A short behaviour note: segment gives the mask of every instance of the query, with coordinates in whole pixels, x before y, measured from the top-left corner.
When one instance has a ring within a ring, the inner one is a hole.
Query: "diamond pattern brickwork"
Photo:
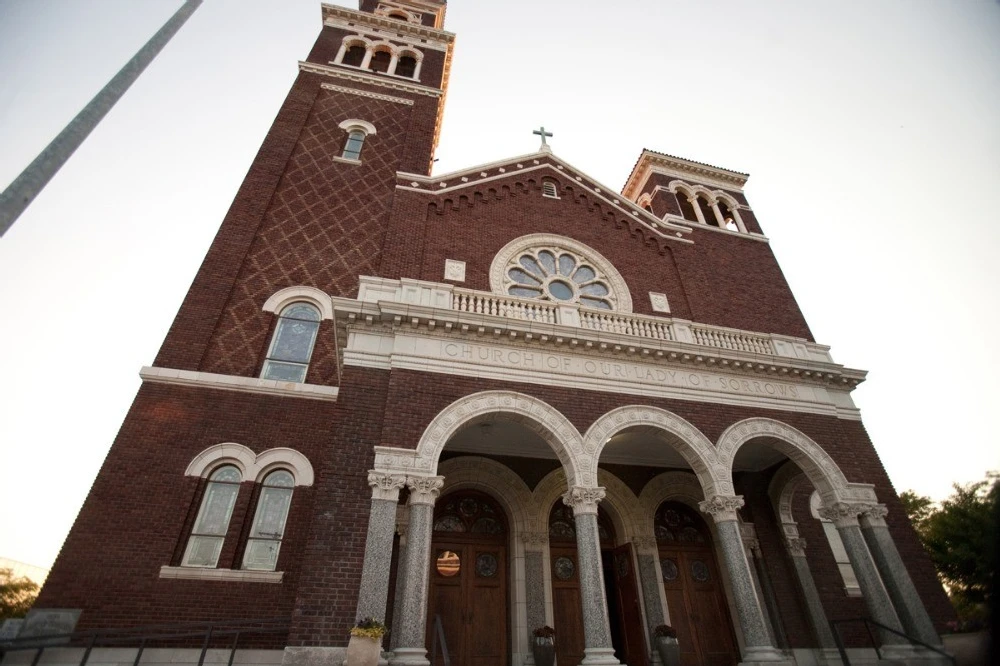
[[[259,231],[247,255],[201,365],[203,371],[248,376],[260,371],[275,318],[261,309],[268,297],[284,287],[299,285],[312,286],[339,297],[356,294],[358,274],[374,274],[379,264],[397,168],[404,150],[412,106],[339,92],[325,91],[319,95],[290,158]],[[336,382],[336,359],[330,322],[323,322],[306,381],[327,384]],[[368,119],[378,130],[365,141],[361,165],[349,164],[332,159],[341,153],[346,134],[338,125],[348,118]]]

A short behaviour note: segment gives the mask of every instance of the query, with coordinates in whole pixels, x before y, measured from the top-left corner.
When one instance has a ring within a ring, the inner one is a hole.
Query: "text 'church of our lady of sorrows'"
[[[851,394],[866,373],[835,363],[828,347],[814,341],[743,190],[748,174],[644,150],[620,193],[607,188],[542,146],[538,152],[431,177],[455,39],[444,27],[444,0],[361,0],[358,10],[322,4],[322,28],[212,244],[130,410],[26,625],[78,630],[217,623],[220,650],[235,640],[224,624],[269,618],[239,639],[234,663],[342,666],[352,625],[363,616],[386,620],[383,664],[441,664],[445,645],[454,666],[532,665],[532,631],[547,624],[555,628],[557,664],[660,664],[653,631],[664,623],[676,629],[681,664],[840,664],[839,638],[854,663],[937,663],[938,655],[889,631],[876,632],[880,657],[862,623],[830,623],[867,617],[934,647],[952,611],[861,422]],[[146,646],[140,663],[199,663],[202,637]],[[88,656],[89,664],[133,663],[137,643],[108,638]],[[80,663],[82,647],[47,651],[42,664]],[[33,652],[9,652],[3,663],[31,663]]]

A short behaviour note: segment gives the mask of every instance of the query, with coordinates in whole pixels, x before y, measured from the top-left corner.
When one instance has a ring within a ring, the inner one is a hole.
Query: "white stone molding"
[[[583,258],[595,268],[599,276],[605,279],[614,297],[609,299],[615,312],[631,313],[633,309],[632,299],[626,282],[613,264],[592,248],[580,242],[564,236],[538,233],[522,236],[509,242],[495,255],[490,268],[490,287],[494,294],[507,295],[506,270],[519,253],[535,248],[550,248],[567,250]]]
[[[657,292],[649,292],[651,307],[654,312],[670,313],[670,308],[668,300],[665,294]]]
[[[716,186],[741,191],[750,175],[646,149],[637,161],[622,190],[624,197],[633,198],[644,189],[650,177],[655,173],[677,178],[689,178]]]
[[[714,495],[699,503],[699,510],[712,516],[716,523],[728,521],[738,521],[738,511],[745,503],[743,497],[738,495]]]
[[[598,487],[592,487],[572,486],[562,497],[563,503],[572,508],[575,515],[590,514],[596,515],[598,503],[603,500],[606,494],[604,488]]]
[[[793,537],[789,538],[786,538],[785,541],[789,554],[794,557],[805,557],[806,555],[805,551],[807,546],[807,543],[805,539],[800,537]]]
[[[368,484],[372,489],[372,499],[394,501],[398,501],[400,490],[406,485],[406,477],[405,475],[382,472],[375,470],[370,470],[368,476]]]
[[[410,491],[409,500],[410,505],[426,505],[433,506],[436,502],[444,483],[444,478],[439,476],[408,476],[406,480],[407,487]]]
[[[595,485],[596,473],[582,471],[585,465],[582,438],[571,422],[557,410],[538,398],[511,391],[484,391],[463,397],[446,407],[432,419],[422,434],[416,450],[376,447],[376,468],[396,471],[409,469],[430,475],[436,473],[440,453],[450,438],[460,429],[486,417],[500,416],[520,424],[535,432],[548,443],[564,466],[573,485]]]
[[[569,488],[564,468],[560,467],[555,469],[545,476],[535,487],[532,493],[532,499],[530,523],[532,531],[548,534],[549,524],[549,516],[554,503],[561,501],[562,494]]]
[[[265,475],[277,468],[287,469],[292,475],[296,486],[311,486],[314,482],[314,470],[308,459],[302,453],[290,448],[280,447],[267,450],[258,455],[251,449],[238,443],[227,442],[210,446],[194,457],[185,470],[185,476],[208,477],[212,470],[222,464],[232,464],[240,470],[243,481],[262,481]]]
[[[871,511],[873,506],[869,504],[861,503],[843,502],[839,501],[828,504],[824,503],[818,510],[819,516],[824,520],[831,521],[837,528],[859,525],[858,517]]]
[[[374,11],[374,15],[395,19],[402,20],[408,23],[420,25],[421,23],[420,16],[412,12],[406,10],[401,7],[384,5],[380,4]]]
[[[739,528],[744,547],[747,552],[760,558],[760,543],[756,531],[755,524],[744,522],[740,519]]]
[[[660,408],[636,405],[616,408],[599,417],[590,427],[584,437],[584,447],[590,467],[586,469],[596,472],[601,453],[611,437],[625,429],[636,426],[655,428],[671,436],[662,439],[663,445],[675,449],[688,463],[700,481],[706,495],[719,493],[730,494],[733,488],[726,466],[709,439],[694,426],[679,416]]]
[[[440,99],[444,94],[442,90],[425,86],[415,83],[409,83],[410,79],[399,77],[388,77],[359,69],[345,69],[314,63],[299,61],[299,70],[332,78],[357,82],[375,86],[407,92]]]
[[[186,386],[194,386],[212,389],[290,397],[335,402],[339,394],[339,387],[292,382],[285,382],[274,380],[177,369],[145,366],[138,373],[145,382]]]
[[[452,259],[445,259],[444,279],[447,280],[457,282],[465,282],[466,268],[466,262]]]
[[[749,441],[758,438],[766,438],[771,446],[787,456],[803,471],[824,499],[843,498],[847,496],[848,482],[836,462],[814,441],[800,431],[782,422],[766,418],[751,418],[733,424],[720,436],[717,446],[720,462],[724,467],[727,478],[730,482],[734,460],[739,448]]]
[[[280,584],[283,579],[283,571],[260,571],[189,567],[178,567],[165,565],[160,568],[159,579],[178,579],[208,581],[227,581],[244,583],[249,582]]]
[[[535,546],[540,548],[548,544],[549,540],[549,536],[547,532],[522,532],[519,536],[522,543],[526,546]]]
[[[371,123],[364,120],[351,118],[343,121],[337,126],[349,133],[354,130],[359,130],[365,133],[365,135],[376,135],[376,127]]]
[[[318,309],[322,319],[329,320],[333,318],[333,305],[331,297],[325,292],[313,287],[299,285],[284,288],[271,295],[263,304],[262,311],[278,314],[286,307],[296,302],[305,302],[313,305]]]
[[[411,106],[415,105],[413,100],[352,88],[326,83],[321,83],[321,88],[327,90],[356,95],[362,97]]]
[[[633,536],[631,541],[636,550],[655,550],[658,546],[655,536]]]
[[[797,523],[792,512],[792,504],[795,492],[801,488],[807,487],[808,479],[802,471],[793,461],[789,460],[781,466],[773,476],[769,485],[768,492],[773,507],[780,524],[784,527],[790,525],[794,527]]]
[[[870,505],[867,511],[860,515],[866,520],[868,525],[876,527],[883,527],[887,526],[885,519],[888,513],[887,507],[883,504],[878,504],[874,505]]]

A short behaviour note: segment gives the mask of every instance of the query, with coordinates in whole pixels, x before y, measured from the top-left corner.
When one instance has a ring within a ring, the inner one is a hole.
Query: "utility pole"
[[[0,194],[0,237],[5,233],[123,95],[199,6],[203,0],[187,0],[158,31],[122,68],[50,143],[20,175]]]

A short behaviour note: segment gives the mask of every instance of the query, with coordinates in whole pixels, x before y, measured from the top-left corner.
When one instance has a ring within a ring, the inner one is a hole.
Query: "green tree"
[[[922,534],[925,521],[936,510],[933,502],[928,496],[921,496],[910,490],[900,493],[899,498],[902,503],[905,512],[918,534]]]
[[[31,607],[34,602],[38,592],[38,585],[26,577],[15,578],[11,569],[4,568],[0,570],[0,620],[23,617]]]

